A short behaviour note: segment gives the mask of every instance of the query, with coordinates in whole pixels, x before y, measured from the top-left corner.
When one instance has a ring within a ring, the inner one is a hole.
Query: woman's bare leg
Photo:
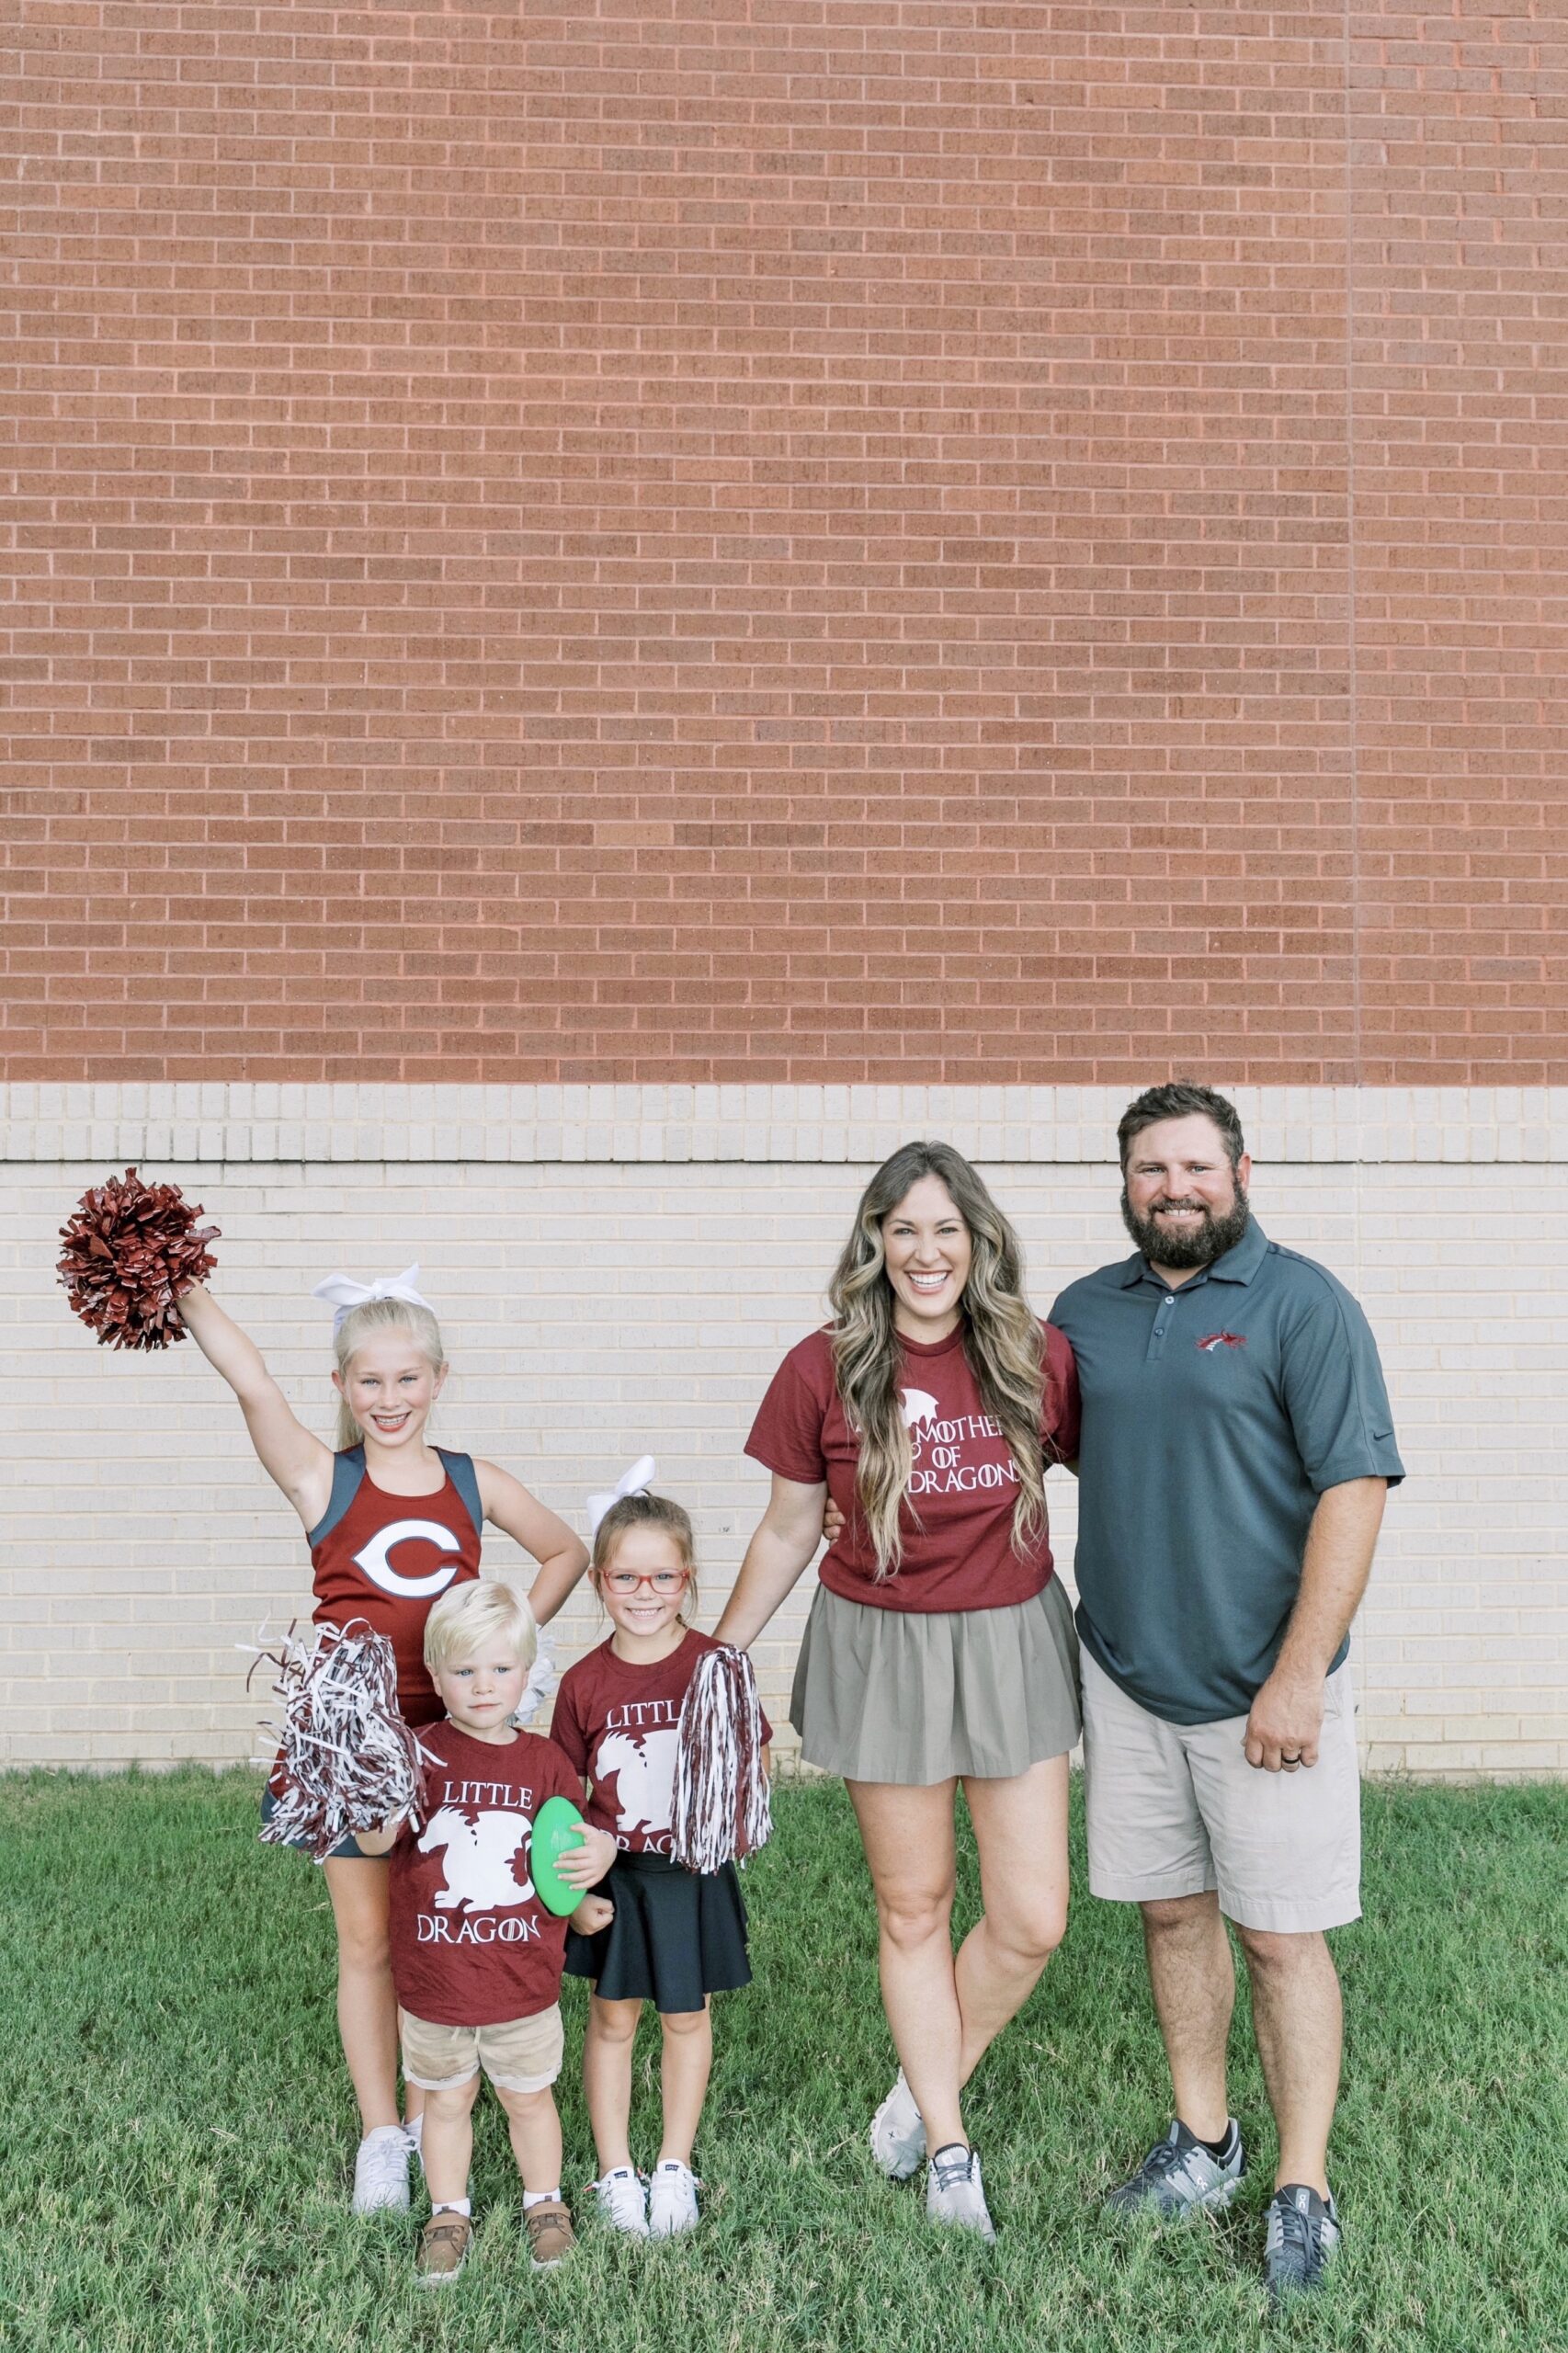
[[[1065,1930],[1069,1893],[1067,1845],[1068,1760],[1065,1755],[1038,1763],[1016,1778],[965,1779],[964,1788],[978,1847],[983,1911],[960,1949],[954,1971],[962,2026],[959,2081],[966,2084],[991,2041],[1026,2001]]]
[[[966,2140],[959,2098],[962,2028],[950,1938],[950,1915],[955,1885],[954,1779],[924,1788],[852,1781],[846,1783],[858,1817],[876,1895],[880,1926],[880,1971],[884,2010],[906,2079],[925,2121],[928,2145],[933,2149]]]

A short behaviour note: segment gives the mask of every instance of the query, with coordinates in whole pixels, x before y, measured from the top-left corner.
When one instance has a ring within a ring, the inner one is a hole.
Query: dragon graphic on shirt
[[[618,1831],[622,1836],[669,1831],[673,1810],[673,1789],[678,1741],[678,1728],[608,1733],[598,1745],[595,1759],[596,1780],[615,1775]]]
[[[420,1852],[432,1853],[445,1847],[444,1875],[447,1884],[433,1895],[437,1911],[449,1910],[466,1903],[473,1911],[509,1907],[529,1901],[535,1893],[531,1879],[518,1880],[513,1870],[532,1833],[528,1816],[503,1811],[486,1811],[472,1821],[458,1808],[443,1807],[437,1812],[417,1841]]]

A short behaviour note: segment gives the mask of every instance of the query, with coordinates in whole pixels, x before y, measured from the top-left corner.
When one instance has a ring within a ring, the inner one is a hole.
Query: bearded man
[[[1230,2203],[1247,2164],[1226,2093],[1226,2050],[1235,1987],[1226,1920],[1234,1925],[1249,1972],[1256,2040],[1279,2143],[1264,2268],[1274,2297],[1317,2287],[1342,2234],[1325,2169],[1341,2065],[1341,1990],[1323,1931],[1359,1917],[1359,1790],[1347,1634],[1369,1574],[1388,1488],[1403,1477],[1377,1351],[1361,1309],[1327,1270],[1267,1239],[1248,1211],[1249,1164],[1235,1108],[1209,1087],[1172,1083],[1141,1094],[1119,1123],[1123,1209],[1135,1254],[1068,1287],[1050,1312],[1074,1348],[1082,1393],[1078,1580],[1090,1889],[1096,1896],[1140,1904],[1154,2004],[1172,2075],[1175,2115],[1167,2131],[1109,2200],[1111,2211],[1174,2217]]]

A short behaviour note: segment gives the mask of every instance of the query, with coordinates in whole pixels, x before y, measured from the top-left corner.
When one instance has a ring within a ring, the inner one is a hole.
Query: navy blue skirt
[[[741,1988],[750,1983],[745,1908],[734,1863],[728,1863],[714,1874],[696,1874],[658,1853],[621,1853],[595,1892],[608,1896],[616,1908],[612,1924],[591,1938],[568,1930],[564,1965],[567,1972],[593,1981],[598,1996],[608,2000],[650,1999],[661,2013],[689,2013],[701,2009],[708,1993]]]

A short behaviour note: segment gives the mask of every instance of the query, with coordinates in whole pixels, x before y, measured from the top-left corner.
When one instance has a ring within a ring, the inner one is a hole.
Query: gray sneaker
[[[1229,2158],[1219,2160],[1176,2119],[1165,2137],[1152,2148],[1135,2173],[1107,2198],[1106,2211],[1119,2216],[1150,2211],[1167,2221],[1204,2209],[1216,2211],[1227,2206],[1234,2196],[1245,2168],[1245,2156],[1235,2120],[1228,2120],[1233,2149]]]
[[[995,2234],[984,2200],[979,2153],[953,2143],[935,2153],[927,2173],[926,2214],[929,2222],[975,2232],[987,2245],[994,2243]]]
[[[926,2137],[923,2119],[901,2067],[892,2088],[876,2110],[870,2129],[870,2143],[874,2161],[889,2180],[907,2181],[917,2170],[926,2153]]]
[[[1265,2271],[1270,2298],[1278,2305],[1295,2293],[1312,2291],[1322,2285],[1324,2273],[1340,2246],[1341,2233],[1332,2198],[1322,2198],[1306,2185],[1289,2184],[1277,2190],[1267,2211]]]

